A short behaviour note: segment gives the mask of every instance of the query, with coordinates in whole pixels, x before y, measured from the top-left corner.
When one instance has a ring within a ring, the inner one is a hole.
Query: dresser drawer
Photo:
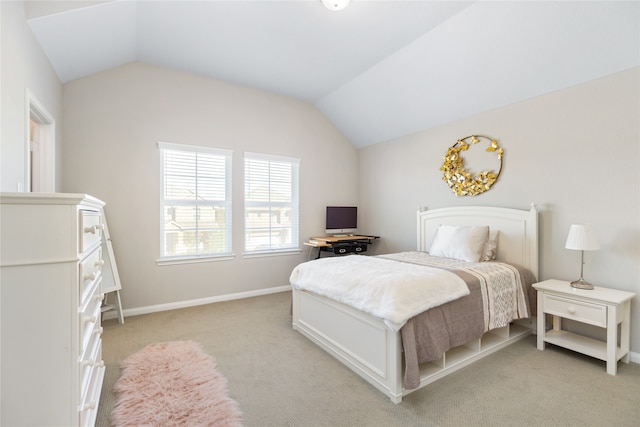
[[[79,377],[80,381],[81,401],[85,401],[87,397],[89,388],[91,382],[92,374],[96,369],[105,365],[101,358],[101,337],[102,327],[97,327],[94,331],[94,332],[84,354],[79,362]]]
[[[90,375],[88,387],[85,396],[79,400],[78,411],[80,426],[95,426],[96,421],[101,389],[104,377],[105,370],[105,366],[95,366],[92,370]]]
[[[566,318],[601,327],[607,327],[607,309],[606,305],[595,304],[573,299],[552,295],[544,294],[544,311],[549,314],[556,315]]]
[[[101,293],[100,279],[93,287],[85,305],[81,306],[79,311],[80,337],[80,353],[84,352],[88,345],[95,328],[100,326],[100,318],[102,301],[105,295]]]
[[[85,252],[101,242],[102,236],[102,222],[100,212],[87,210],[79,210],[79,232],[78,234],[80,239],[79,244],[80,253],[85,253]]]
[[[81,262],[79,268],[79,278],[80,282],[79,291],[80,292],[79,297],[80,305],[85,305],[90,292],[92,291],[96,281],[100,276],[101,270],[104,263],[102,256],[102,248],[98,248]]]

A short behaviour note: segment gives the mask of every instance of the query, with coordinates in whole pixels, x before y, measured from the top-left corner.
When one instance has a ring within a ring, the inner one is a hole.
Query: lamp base
[[[593,285],[587,282],[582,278],[579,279],[571,282],[571,287],[582,289],[590,290],[595,289]]]

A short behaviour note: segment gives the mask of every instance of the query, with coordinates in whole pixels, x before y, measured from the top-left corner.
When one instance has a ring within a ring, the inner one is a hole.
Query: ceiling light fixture
[[[338,11],[343,9],[347,7],[350,1],[351,0],[322,0],[323,5],[328,9],[334,11]]]

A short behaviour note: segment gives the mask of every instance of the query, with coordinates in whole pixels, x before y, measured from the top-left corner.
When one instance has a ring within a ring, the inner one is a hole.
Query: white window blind
[[[161,219],[161,259],[174,258],[190,258],[225,255],[231,254],[231,151],[159,142],[161,165],[161,195],[160,199]]]
[[[290,158],[251,153],[245,153],[244,161],[245,167],[245,189],[244,212],[245,222],[245,253],[269,252],[299,249],[299,201],[298,197],[299,181],[299,159]]]

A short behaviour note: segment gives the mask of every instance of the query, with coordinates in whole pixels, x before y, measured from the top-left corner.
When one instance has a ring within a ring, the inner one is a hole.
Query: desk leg
[[[307,260],[312,260],[312,259],[313,251],[314,247],[310,247],[309,250]],[[316,257],[314,258],[313,259],[317,259],[320,258],[321,247],[315,247],[318,251]]]

